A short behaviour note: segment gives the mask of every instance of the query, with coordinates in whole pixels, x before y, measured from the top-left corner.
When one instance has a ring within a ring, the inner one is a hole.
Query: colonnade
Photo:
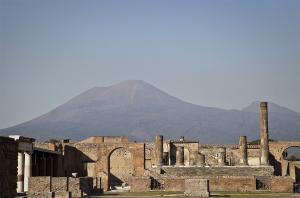
[[[30,152],[25,152],[19,151],[18,154],[18,165],[17,184],[17,191],[18,193],[27,192],[28,190],[28,185],[29,177],[31,177],[32,173],[32,153]]]

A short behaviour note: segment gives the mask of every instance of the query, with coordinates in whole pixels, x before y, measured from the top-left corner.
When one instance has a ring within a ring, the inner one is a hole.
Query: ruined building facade
[[[284,158],[284,151],[291,147],[300,147],[300,142],[282,141],[269,141],[267,102],[261,102],[260,107],[260,145],[249,145],[246,136],[240,136],[236,145],[211,145],[201,144],[197,141],[186,140],[183,136],[176,140],[164,140],[163,135],[157,135],[153,142],[130,142],[127,137],[119,137],[95,136],[79,142],[64,141],[53,143],[32,143],[31,160],[31,170],[29,180],[19,168],[23,166],[20,159],[18,162],[18,191],[30,191],[30,185],[35,192],[40,191],[34,187],[43,180],[48,184],[60,186],[71,185],[64,178],[72,177],[85,178],[83,188],[85,193],[90,193],[95,189],[111,190],[116,189],[129,189],[133,191],[146,191],[151,189],[175,191],[184,190],[185,180],[190,179],[208,179],[211,191],[245,191],[252,192],[260,190],[265,190],[275,192],[293,192],[295,183],[300,183],[300,161],[289,161]],[[65,186],[66,191],[70,190],[73,186]],[[19,155],[19,159],[24,157]]]

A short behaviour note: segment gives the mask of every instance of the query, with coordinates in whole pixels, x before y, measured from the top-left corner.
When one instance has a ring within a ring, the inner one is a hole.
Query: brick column
[[[24,174],[24,191],[27,192],[28,190],[28,182],[30,176],[31,178],[32,172],[31,174],[32,166],[32,157],[31,153],[25,152],[25,159]]]
[[[247,137],[245,136],[240,136],[239,143],[240,159],[240,165],[248,165],[247,154]]]
[[[261,153],[260,162],[261,160],[261,165],[269,165],[269,146],[268,127],[268,107],[267,102],[261,102],[260,105],[260,139]]]
[[[21,193],[24,192],[24,156],[23,152],[18,152],[18,165],[17,169],[18,167],[17,182],[17,193]]]

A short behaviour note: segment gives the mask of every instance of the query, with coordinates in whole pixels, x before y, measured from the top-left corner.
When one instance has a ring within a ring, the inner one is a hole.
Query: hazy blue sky
[[[242,108],[256,100],[268,100],[300,112],[300,0],[264,0],[182,1],[141,0],[131,1],[100,0],[96,1],[28,0],[0,0],[0,128],[7,127],[33,118],[47,112],[78,94],[94,86],[105,86],[129,79],[139,79],[148,82],[172,95],[196,104],[226,108]]]

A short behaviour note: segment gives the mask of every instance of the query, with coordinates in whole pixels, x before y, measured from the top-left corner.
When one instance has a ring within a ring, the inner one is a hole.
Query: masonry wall
[[[192,178],[204,179],[208,179],[209,181],[209,190],[212,191],[222,191],[241,192],[252,192],[256,191],[256,185],[255,178],[250,176],[248,177],[231,176],[229,177],[224,176],[222,177],[194,177]],[[165,190],[170,191],[184,191],[185,187],[185,179],[190,179],[188,177],[184,178],[163,178]]]
[[[205,164],[211,166],[216,166],[218,165],[219,155],[219,153],[224,149],[220,148],[216,147],[217,148],[212,147],[210,148],[199,148],[199,152],[204,155],[205,155]]]
[[[10,138],[4,137],[0,137],[0,190],[0,197],[13,197],[16,195],[17,171],[17,157],[18,153],[17,148],[17,142]]]
[[[286,172],[286,168],[285,166],[287,162],[288,161],[284,160],[283,155],[284,150],[285,150],[290,147],[300,147],[300,141],[271,141],[270,143],[269,141],[270,157],[270,162],[272,166],[273,164],[275,171],[275,175],[280,176],[285,176]]]
[[[293,185],[294,181],[293,178],[289,177],[272,177],[271,180],[271,191],[274,192],[293,192]]]
[[[185,180],[190,178],[205,179],[209,179],[209,190],[217,192],[225,191],[230,192],[256,192],[256,177],[252,176],[217,176],[207,177],[199,176],[197,177],[182,177],[178,178],[172,177],[163,177],[164,185],[165,190],[170,191],[184,191],[185,185],[184,187]],[[293,192],[293,186],[294,180],[290,177],[283,177],[269,176],[265,178],[270,181],[271,187],[271,192],[283,192],[281,193]]]
[[[148,177],[131,177],[129,182],[130,186],[130,191],[133,192],[146,192],[150,190],[151,190],[151,179]]]
[[[185,179],[173,178],[166,178],[162,180],[164,181],[164,187],[166,191],[184,191],[185,189]]]
[[[55,177],[51,177],[45,176],[47,177],[30,177],[29,180],[29,191],[28,193],[29,197],[34,197],[45,196],[47,193],[52,192],[58,193],[62,192],[66,192],[68,191],[72,193],[72,197],[80,197],[83,195],[87,195],[91,193],[93,189],[93,178],[89,177],[79,178]]]
[[[110,185],[113,180],[109,180],[114,177],[110,172],[111,170],[110,161],[116,157],[113,153],[117,150],[123,148],[131,154],[132,158],[131,162],[127,161],[127,163],[132,163],[132,171],[124,176],[125,177],[132,175],[139,177],[144,175],[145,167],[145,143],[126,143],[125,139],[121,142],[113,143],[114,142],[104,143],[106,142],[100,143],[93,143],[89,140],[88,144],[85,140],[74,145],[75,149],[79,152],[82,158],[84,157],[88,161],[89,161],[86,172],[89,176],[94,176],[101,177],[102,181],[102,186],[104,190],[108,190]],[[82,159],[80,163],[82,164]],[[72,165],[70,163],[70,168]]]
[[[240,167],[236,166],[237,167],[229,166],[222,166],[220,167],[163,167],[163,171],[164,171],[166,175],[177,177],[184,176],[188,177],[189,175],[190,177],[197,176],[272,176],[274,171],[273,167],[271,166],[258,167],[244,166]]]
[[[225,177],[210,177],[209,180],[210,187],[210,191],[223,191],[242,192],[252,192],[256,190],[256,182],[255,177],[251,176],[244,177],[238,176],[229,176]]]

